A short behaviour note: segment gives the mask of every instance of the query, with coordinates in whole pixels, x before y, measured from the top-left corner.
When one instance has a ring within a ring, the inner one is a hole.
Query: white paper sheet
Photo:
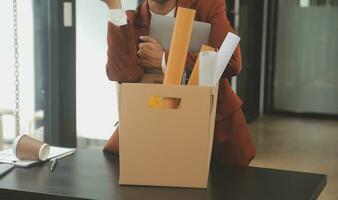
[[[0,151],[0,163],[12,163],[16,166],[23,167],[29,167],[35,164],[37,164],[41,162],[42,161],[30,160],[21,160],[17,158],[14,154],[13,150],[11,148],[6,150]],[[65,153],[74,152],[76,151],[76,149],[70,148],[66,148],[51,146],[50,149],[50,154],[47,159],[48,160],[49,160],[55,157],[65,154]]]

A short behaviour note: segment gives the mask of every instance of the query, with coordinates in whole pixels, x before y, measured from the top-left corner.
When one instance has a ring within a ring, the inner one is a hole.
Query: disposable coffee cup
[[[48,144],[42,142],[27,135],[21,135],[16,138],[13,143],[13,151],[17,158],[21,159],[22,160],[38,160],[45,161],[48,157],[50,152],[50,148]]]

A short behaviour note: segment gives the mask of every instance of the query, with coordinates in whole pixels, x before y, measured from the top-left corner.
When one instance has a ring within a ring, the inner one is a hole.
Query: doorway
[[[307,115],[323,115],[338,116],[338,58],[337,54],[338,50],[338,38],[336,37],[338,33],[338,1],[326,0],[317,1],[295,0],[283,0],[276,3],[270,7],[270,13],[271,21],[269,29],[269,54],[267,70],[266,109],[269,112],[274,112]]]

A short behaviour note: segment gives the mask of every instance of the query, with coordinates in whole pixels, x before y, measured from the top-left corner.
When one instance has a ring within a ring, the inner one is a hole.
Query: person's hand
[[[100,0],[103,1],[109,8],[110,9],[120,9],[122,8],[121,4],[121,0]]]
[[[161,64],[163,53],[164,52],[162,47],[159,43],[159,42],[149,36],[140,36],[141,43],[140,41],[139,45],[139,49],[137,53],[138,57],[138,63],[144,67],[147,68],[161,68]]]

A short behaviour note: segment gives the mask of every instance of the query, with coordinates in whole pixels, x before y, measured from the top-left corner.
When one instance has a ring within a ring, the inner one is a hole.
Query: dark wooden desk
[[[210,173],[209,186],[207,190],[199,189],[166,188],[154,187],[119,186],[118,181],[118,158],[98,150],[78,150],[75,155],[59,161],[54,173],[50,172],[48,164],[33,167],[28,169],[18,168],[13,170],[8,174],[0,179],[0,199],[46,199],[50,200],[55,199],[102,199],[125,200],[216,200],[258,199],[262,200],[266,199],[271,200],[283,199],[292,200],[303,200],[316,199],[322,191],[326,184],[327,179],[326,175],[314,174],[248,167],[223,166],[218,164],[213,164]]]

